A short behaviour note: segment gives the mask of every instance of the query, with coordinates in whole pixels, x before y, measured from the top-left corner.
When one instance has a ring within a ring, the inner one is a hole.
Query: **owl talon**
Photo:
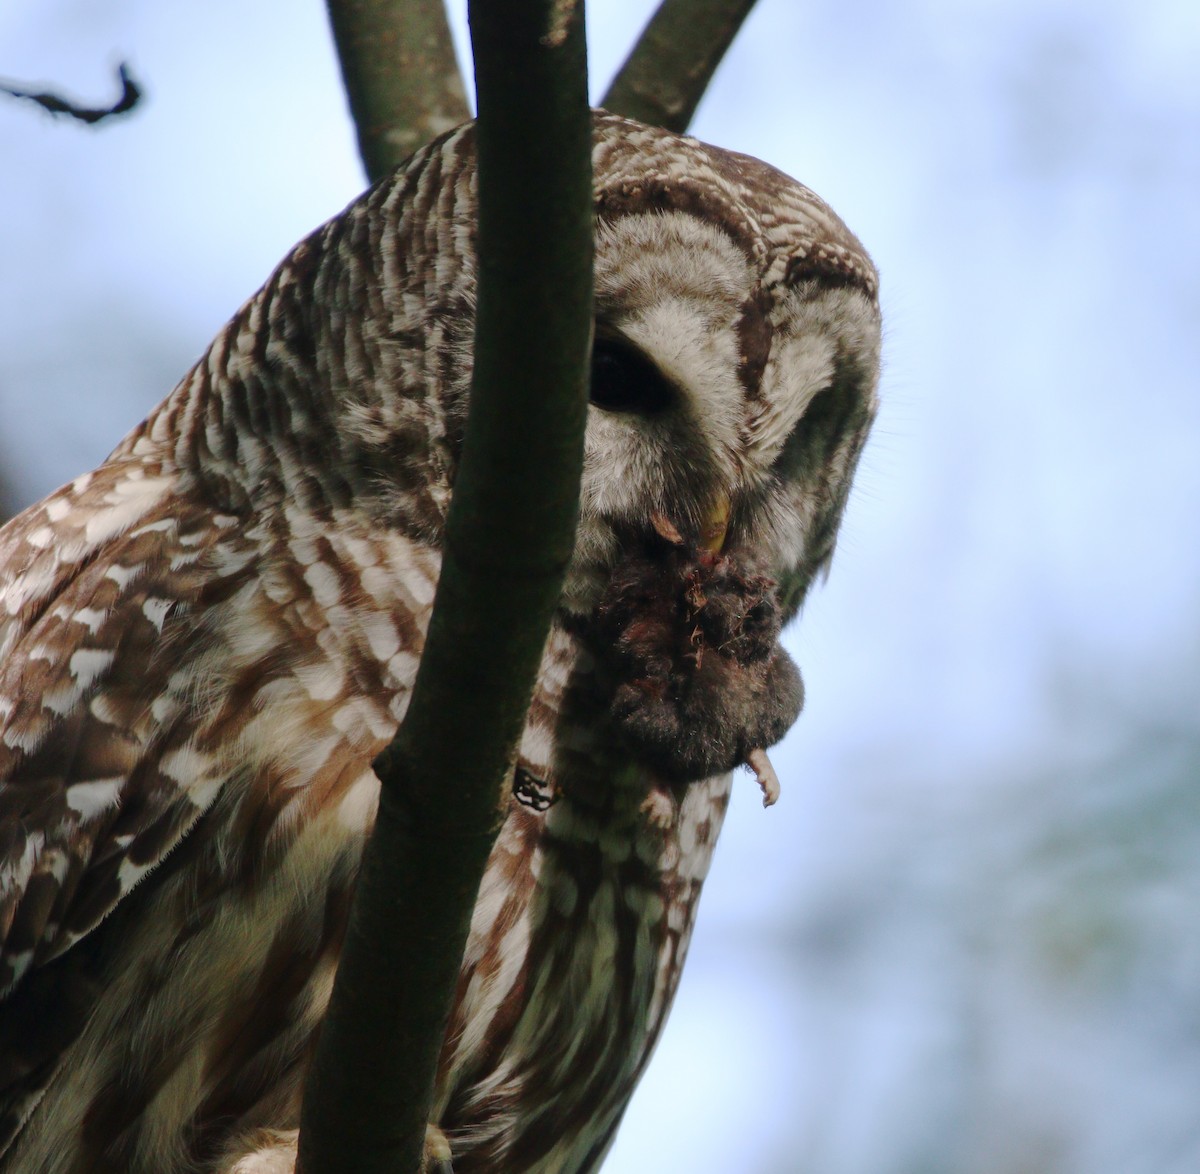
[[[420,1174],[453,1174],[451,1147],[443,1131],[435,1124],[429,1123],[426,1127],[424,1152]]]
[[[756,747],[747,754],[746,763],[754,772],[763,796],[763,807],[770,807],[776,803],[781,793],[781,784],[764,748]]]

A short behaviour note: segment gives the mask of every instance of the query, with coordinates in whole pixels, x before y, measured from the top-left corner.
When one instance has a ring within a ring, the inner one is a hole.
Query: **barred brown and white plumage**
[[[437,578],[441,532],[463,431],[471,361],[476,203],[472,126],[442,137],[297,247],[160,407],[100,466],[11,521],[0,537],[0,1171],[289,1171],[304,1067],[327,998],[377,784],[370,764],[405,714]],[[606,1151],[673,997],[735,764],[782,733],[801,705],[799,677],[775,638],[829,558],[857,456],[873,415],[880,338],[875,272],[861,246],[817,196],[761,162],[599,112],[595,123],[597,338],[578,541],[523,738],[511,805],[479,895],[439,1071],[433,1119],[451,1146],[455,1173],[595,1170]]]

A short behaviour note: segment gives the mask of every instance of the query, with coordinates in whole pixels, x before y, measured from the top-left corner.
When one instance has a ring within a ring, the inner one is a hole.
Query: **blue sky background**
[[[761,0],[698,113],[697,136],[768,159],[823,194],[867,244],[881,268],[886,334],[883,410],[852,500],[832,574],[789,636],[809,689],[805,713],[777,756],[785,796],[766,813],[749,778],[737,788],[674,1015],[606,1169],[724,1174],[1189,1174],[1200,1169],[1200,203],[1200,5],[1187,0]],[[347,203],[363,184],[319,0],[11,0],[0,8],[0,76],[47,82],[96,102],[111,95],[113,65],[127,56],[149,93],[137,116],[91,134],[12,102],[0,106],[0,480],[22,504],[97,463],[171,386],[294,242]],[[600,93],[651,6],[591,0],[593,92]]]

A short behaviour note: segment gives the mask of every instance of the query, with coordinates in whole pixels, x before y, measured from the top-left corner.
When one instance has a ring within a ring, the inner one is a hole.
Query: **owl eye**
[[[665,409],[674,398],[670,384],[650,360],[630,345],[610,338],[596,338],[593,349],[590,383],[590,402],[602,410],[611,412],[653,414]]]

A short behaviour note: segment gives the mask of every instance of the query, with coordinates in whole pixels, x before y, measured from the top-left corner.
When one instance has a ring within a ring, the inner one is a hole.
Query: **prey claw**
[[[748,753],[746,763],[754,772],[763,795],[763,807],[769,807],[775,804],[781,793],[781,786],[778,777],[763,748],[757,746]]]

